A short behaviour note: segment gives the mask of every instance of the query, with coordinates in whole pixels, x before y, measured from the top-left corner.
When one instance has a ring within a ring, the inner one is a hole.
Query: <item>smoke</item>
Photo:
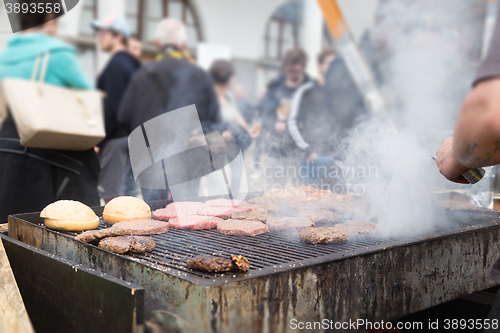
[[[473,79],[475,64],[471,59],[478,58],[479,39],[481,39],[481,14],[485,2],[471,0],[463,1],[444,0],[436,1],[382,1],[378,11],[375,25],[371,33],[371,41],[381,78],[383,89],[391,115],[398,126],[398,134],[385,129],[385,125],[372,118],[362,121],[342,144],[344,148],[344,159],[348,164],[367,167],[378,167],[377,176],[364,179],[365,193],[372,203],[372,212],[365,219],[375,218],[378,222],[378,227],[384,237],[411,235],[430,232],[448,223],[435,208],[432,195],[433,191],[460,187],[448,182],[439,174],[436,164],[432,159],[441,141],[452,133],[462,101],[469,89]]]

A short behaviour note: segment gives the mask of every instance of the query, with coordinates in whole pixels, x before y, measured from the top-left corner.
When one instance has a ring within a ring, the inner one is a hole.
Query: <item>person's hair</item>
[[[286,53],[283,59],[283,67],[285,67],[289,65],[295,65],[300,64],[304,66],[305,67],[308,59],[306,54],[305,51],[300,48],[293,48]]]
[[[335,49],[336,48],[330,47],[323,49],[319,54],[317,58],[318,65],[319,64],[323,64],[326,58],[330,57],[331,56],[335,56],[337,53]]]
[[[234,75],[235,71],[233,64],[231,62],[224,60],[216,60],[212,65],[209,72],[213,80],[216,84],[227,84]]]
[[[159,23],[155,34],[155,38],[162,46],[169,45],[180,46],[187,43],[187,34],[185,25],[181,21],[172,18],[168,18],[163,20]]]
[[[52,13],[49,14],[44,12],[39,13],[37,9],[36,13],[31,13],[29,9],[25,14],[22,10],[16,14],[19,20],[20,29],[25,30],[33,28],[38,27],[62,15],[59,15]],[[30,6],[34,4],[38,7],[39,3],[44,5],[44,7],[46,3],[55,3],[55,0],[32,0],[28,2]],[[62,7],[61,10],[62,13]]]
[[[118,32],[111,30],[109,30],[114,37],[121,36],[122,36],[122,43],[126,48],[128,45],[128,38],[127,38],[122,34]]]

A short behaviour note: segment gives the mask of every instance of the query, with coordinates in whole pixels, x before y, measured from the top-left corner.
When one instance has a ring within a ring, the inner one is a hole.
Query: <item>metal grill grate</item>
[[[156,243],[156,249],[151,253],[142,255],[134,254],[130,256],[133,260],[138,260],[147,265],[152,264],[157,268],[162,267],[168,271],[177,270],[177,274],[187,273],[193,277],[218,281],[234,276],[251,275],[263,275],[300,266],[309,265],[382,250],[386,248],[443,237],[451,234],[469,231],[479,228],[491,227],[497,224],[498,212],[483,211],[467,212],[448,212],[447,217],[453,222],[453,226],[417,237],[401,239],[392,238],[388,239],[380,239],[364,235],[353,237],[347,242],[338,244],[308,244],[301,241],[296,233],[271,232],[251,237],[221,235],[215,230],[179,230],[171,229],[168,233],[152,236]],[[213,273],[188,269],[185,264],[186,260],[198,255],[220,256],[228,258],[231,254],[242,255],[250,261],[250,269],[245,273]]]
[[[172,230],[162,235],[152,235],[156,243],[156,248],[151,254],[141,255],[131,255],[134,257],[194,274],[206,278],[220,277],[228,274],[210,273],[190,270],[186,266],[185,261],[190,258],[199,255],[219,256],[228,258],[231,254],[242,255],[248,259],[251,265],[250,271],[269,268],[274,268],[299,262],[332,254],[338,254],[342,256],[353,253],[353,249],[367,250],[379,243],[374,242],[368,237],[362,240],[354,240],[341,244],[319,244],[315,245],[302,243],[296,235],[288,234],[283,234],[272,232],[252,237],[229,236],[223,235],[214,230]]]
[[[308,244],[301,241],[296,234],[291,233],[271,232],[251,237],[237,236],[227,236],[219,233],[215,230],[179,230],[171,229],[168,233],[152,236],[156,243],[156,247],[152,253],[126,255],[125,257],[151,267],[190,281],[211,285],[226,283],[230,280],[239,280],[261,276],[291,269],[302,266],[309,266],[353,256],[361,255],[411,243],[423,242],[463,232],[471,232],[480,228],[489,228],[497,225],[498,211],[448,211],[443,214],[443,219],[450,221],[445,228],[438,230],[431,234],[426,234],[416,237],[383,239],[367,236],[352,237],[348,242],[337,244]],[[213,273],[188,269],[185,263],[187,259],[199,255],[220,256],[229,258],[231,254],[244,256],[250,261],[250,269],[244,273]],[[30,223],[43,227],[42,219],[36,214],[36,218],[25,220]],[[76,233],[65,233],[65,235],[75,237]],[[99,228],[108,227],[102,223]],[[99,209],[95,210],[99,214]]]

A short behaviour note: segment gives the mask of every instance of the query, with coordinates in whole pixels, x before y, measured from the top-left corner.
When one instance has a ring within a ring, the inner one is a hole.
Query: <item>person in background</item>
[[[294,111],[289,118],[289,128],[292,129],[292,137],[298,147],[306,147],[314,152],[301,157],[301,172],[299,172],[299,177],[303,185],[333,188],[332,179],[327,179],[327,173],[328,167],[335,165],[335,161],[332,156],[334,152],[332,142],[335,138],[334,128],[335,120],[328,108],[327,109],[326,98],[328,94],[325,88],[326,76],[330,65],[334,60],[336,56],[336,51],[332,48],[325,48],[317,57],[318,76],[318,81],[311,80],[311,85],[305,93],[307,98],[306,103]]]
[[[247,99],[244,87],[238,83],[234,83],[231,87],[231,91],[235,98],[236,104],[247,124],[250,125],[256,116],[256,110],[255,106],[250,103]]]
[[[450,181],[458,183],[468,183],[462,175],[470,169],[500,164],[500,11],[498,11],[495,30],[488,53],[484,61],[480,66],[472,90],[464,100],[453,135],[443,140],[437,154],[437,163],[440,173]],[[500,258],[497,258],[490,268],[489,277],[497,283],[500,283]],[[491,310],[488,319],[500,319],[500,291],[498,291]]]
[[[7,215],[40,211],[49,204],[58,200],[75,200],[91,206],[99,206],[99,195],[97,189],[99,173],[99,163],[94,150],[80,151],[61,151],[31,148],[21,146],[15,123],[11,115],[7,114],[0,131],[0,222],[7,222]],[[50,55],[45,82],[52,85],[80,89],[93,89],[81,70],[76,58],[75,49],[54,37],[58,29],[58,20],[53,18],[53,14],[39,13],[22,13],[18,14],[21,27],[28,30],[13,35],[0,55],[0,80],[8,78],[18,78],[27,80],[31,78],[36,58],[48,52]]]
[[[139,194],[139,188],[134,178],[133,171],[131,165],[130,160],[128,160],[126,171],[126,182],[124,196],[132,196],[137,197]],[[142,51],[143,46],[141,40],[138,35],[132,34],[129,38],[127,43],[128,47],[128,52],[134,56],[138,61],[141,61]]]
[[[128,42],[128,46],[127,48],[129,53],[133,55],[136,59],[140,59],[142,55],[142,48],[143,48],[141,39],[135,34],[133,34],[129,37]]]
[[[240,148],[244,152],[251,143],[251,138],[247,130],[248,125],[245,119],[239,109],[234,95],[231,88],[233,84],[235,72],[234,67],[229,61],[219,60],[213,63],[209,71],[212,78],[221,113],[222,120],[226,128],[222,133],[223,138],[227,141],[234,141]]]
[[[164,19],[159,23],[155,35],[155,45],[159,52],[155,62],[145,65],[137,71],[132,79],[123,99],[118,116],[119,121],[129,133],[147,121],[167,112],[194,104],[197,110],[203,133],[192,133],[192,137],[219,131],[221,120],[218,103],[211,78],[207,73],[197,66],[191,63],[183,56],[187,43],[186,27],[183,23],[175,19]],[[168,190],[155,190],[142,188],[142,192],[146,201],[165,200],[169,198]],[[198,195],[199,183],[191,182],[190,187],[182,196],[193,197]]]
[[[333,47],[329,47],[321,51],[317,58],[318,70],[319,77],[318,78],[318,84],[323,87],[326,85],[327,75],[330,66],[335,59],[337,55],[336,51]]]
[[[216,94],[220,108],[222,121],[224,126],[222,136],[227,142],[232,142],[236,143],[243,154],[252,142],[252,138],[248,131],[248,124],[238,108],[238,104],[232,91],[232,87],[234,84],[234,79],[235,71],[232,63],[225,60],[217,60],[212,65],[209,72],[213,80]],[[240,183],[242,170],[241,166],[236,164],[231,170],[231,186],[238,190]]]
[[[124,94],[130,80],[135,71],[140,67],[139,61],[127,51],[127,42],[130,35],[129,28],[124,20],[111,15],[101,21],[92,21],[92,26],[97,32],[97,37],[101,50],[110,54],[111,58],[107,65],[97,80],[97,88],[105,92],[106,96],[104,100],[104,110],[106,130],[106,139],[99,144],[99,158],[101,166],[101,173],[99,183],[99,188],[102,198],[107,202],[116,197],[124,195],[126,190],[127,167],[129,163],[128,150],[128,133],[118,124],[117,117],[118,110]]]
[[[307,55],[302,49],[294,48],[286,53],[283,62],[284,75],[273,81],[268,86],[267,93],[259,107],[263,117],[262,130],[266,137],[265,150],[275,168],[273,174],[280,176],[274,178],[274,182],[282,186],[286,186],[289,179],[296,179],[298,175],[298,167],[301,160],[314,161],[317,157],[316,148],[306,141],[299,128],[306,117],[310,119],[320,113],[325,111],[324,96],[316,89],[318,84],[310,78],[305,72],[307,61]],[[290,175],[288,166],[295,166],[294,172]],[[280,174],[280,170],[287,170],[286,174]]]

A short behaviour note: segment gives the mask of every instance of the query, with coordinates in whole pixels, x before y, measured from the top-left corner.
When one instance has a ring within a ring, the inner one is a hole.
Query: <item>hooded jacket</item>
[[[50,57],[45,82],[51,84],[59,86],[71,87],[79,89],[92,89],[90,82],[86,79],[77,62],[75,55],[75,49],[67,44],[57,39],[41,33],[34,33],[30,34],[16,34],[9,40],[4,50],[0,55],[0,79],[11,78],[22,78],[27,79],[31,78],[35,61],[37,56],[49,51]]]
[[[296,152],[306,158],[314,152],[321,152],[325,135],[332,130],[331,125],[333,120],[328,114],[325,102],[324,92],[317,82],[311,79],[306,75],[304,82],[296,89],[291,99],[290,112],[286,122],[287,126],[286,132],[280,136],[275,133],[274,126],[277,121],[277,116],[276,111],[280,104],[279,89],[285,85],[285,75],[269,83],[267,93],[259,106],[263,119],[263,133],[271,133],[270,139],[265,141],[267,145],[266,150],[268,154],[274,157],[289,156]]]
[[[145,122],[167,112],[172,111],[190,105],[195,104],[204,133],[221,130],[222,125],[220,111],[211,78],[204,70],[182,58],[167,56],[159,57],[159,61],[146,64],[136,71],[127,88],[118,113],[118,120],[125,130],[129,133]]]

